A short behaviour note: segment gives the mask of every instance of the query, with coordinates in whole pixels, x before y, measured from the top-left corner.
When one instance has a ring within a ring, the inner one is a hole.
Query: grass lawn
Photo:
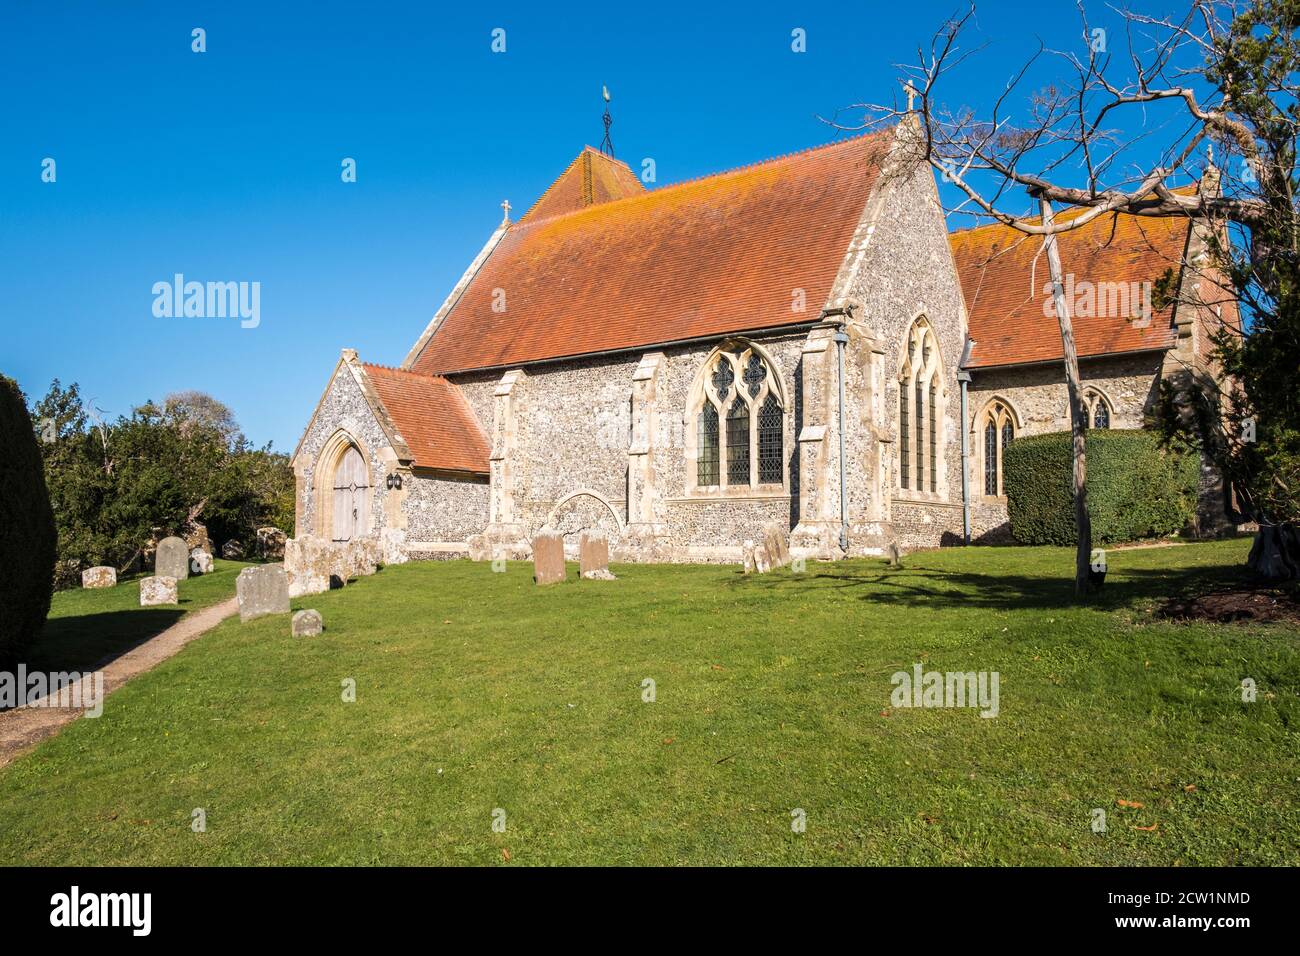
[[[1300,636],[1282,625],[1172,624],[1150,613],[1163,597],[1235,576],[1250,542],[1111,552],[1104,596],[1087,610],[1070,605],[1071,550],[979,547],[911,555],[898,570],[869,559],[746,578],[734,567],[614,566],[620,580],[535,588],[525,564],[422,563],[390,568],[347,588],[293,602],[321,610],[328,630],[316,639],[291,639],[287,616],[226,623],[108,699],[102,719],[81,720],[0,772],[0,862],[8,864],[504,864],[1300,864]],[[972,709],[892,709],[890,676],[919,662],[928,670],[1000,672],[1000,716],[984,720]],[[1257,681],[1258,701],[1242,703],[1241,678]],[[1093,807],[1109,815],[1104,835],[1090,830]],[[191,832],[193,809],[206,810],[207,831]],[[61,595],[59,614],[109,614],[108,609],[69,609]],[[642,702],[644,678],[656,681],[656,702]],[[806,832],[791,831],[795,808],[806,811]],[[344,679],[355,680],[356,702],[341,700]],[[505,832],[491,828],[495,809],[505,810]]]
[[[42,637],[25,662],[30,670],[52,671],[89,669],[109,657],[114,657],[164,630],[186,614],[219,603],[235,594],[235,577],[247,562],[215,560],[213,573],[178,581],[178,606],[139,606],[139,578],[124,580],[111,589],[73,589],[56,593]]]

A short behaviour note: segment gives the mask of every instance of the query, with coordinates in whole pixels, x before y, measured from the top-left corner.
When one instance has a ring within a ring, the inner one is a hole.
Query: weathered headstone
[[[221,553],[222,557],[227,560],[241,560],[245,555],[243,547],[237,540],[232,539],[228,541],[222,546]]]
[[[177,580],[169,576],[155,576],[141,579],[140,584],[140,606],[153,606],[169,604],[178,604]]]
[[[200,523],[194,522],[190,531],[184,536],[188,547],[190,548],[191,552],[196,548],[211,552],[213,546],[208,534],[206,526]]]
[[[329,591],[336,551],[330,543],[309,534],[286,541],[284,567],[288,580],[289,596],[296,597]]]
[[[294,613],[291,620],[291,636],[296,637],[303,637],[319,635],[323,630],[323,621],[319,612],[314,609],[304,609]]]
[[[257,528],[256,535],[257,555],[264,560],[278,561],[284,559],[284,550],[287,537],[283,531],[274,527]]]
[[[756,565],[754,557],[754,545],[751,539],[743,542],[742,551],[744,574],[751,574],[756,572]]]
[[[548,585],[564,581],[566,577],[565,560],[562,535],[553,531],[542,531],[535,536],[532,543],[535,572],[534,579],[537,585]]]
[[[403,529],[385,528],[380,531],[379,546],[381,562],[385,566],[406,563],[410,561],[406,533]]]
[[[198,575],[211,573],[214,567],[212,555],[200,547],[194,547],[190,553],[190,573]]]
[[[790,559],[787,536],[784,530],[778,524],[770,523],[763,528],[763,538],[772,567],[782,567],[789,563]]]
[[[772,569],[772,563],[765,543],[761,542],[752,546],[752,554],[756,573],[766,573]]]
[[[614,580],[615,576],[608,570],[609,554],[608,541],[604,533],[598,530],[588,530],[581,533],[579,542],[580,574],[583,579],[596,580]]]
[[[82,588],[107,588],[115,586],[117,582],[116,569],[110,566],[97,566],[82,571]]]
[[[157,546],[155,561],[155,575],[162,577],[168,577],[181,580],[188,578],[190,550],[183,538],[171,536],[160,541]]]
[[[265,566],[244,568],[235,580],[241,623],[271,614],[288,613],[290,609],[287,577],[283,564],[270,564]]]
[[[888,559],[890,566],[899,566],[901,563],[901,558],[903,553],[897,542],[891,542],[886,549]]]

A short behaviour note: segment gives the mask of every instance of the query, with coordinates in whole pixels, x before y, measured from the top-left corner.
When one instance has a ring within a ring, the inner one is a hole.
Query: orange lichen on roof
[[[545,218],[535,211],[509,229],[411,366],[429,375],[503,366],[814,321],[830,293],[894,137],[888,129],[743,168]],[[795,302],[806,302],[806,311],[793,311]]]
[[[1085,356],[1163,349],[1173,346],[1172,304],[1155,295],[1149,316],[1142,318],[1143,295],[1171,271],[1175,282],[1180,275],[1191,220],[1184,217],[1144,217],[1107,213],[1077,229],[1057,235],[1062,268],[1076,305],[1085,307],[1089,282],[1097,306],[1073,309],[1072,322],[1078,355]],[[1027,235],[999,223],[952,233],[950,240],[968,313],[970,337],[975,341],[971,368],[1059,360],[1064,357],[1058,323],[1054,309],[1042,237]],[[1083,209],[1069,209],[1056,215],[1058,223],[1082,214]],[[1112,307],[1127,302],[1128,310]]]
[[[522,218],[520,222],[535,220],[578,210],[593,205],[616,200],[644,193],[646,188],[627,165],[586,145],[583,150]]]
[[[489,444],[459,388],[442,377],[422,375],[385,366],[363,363],[363,368],[399,433],[413,455],[413,463],[416,467],[483,474],[488,472]]]

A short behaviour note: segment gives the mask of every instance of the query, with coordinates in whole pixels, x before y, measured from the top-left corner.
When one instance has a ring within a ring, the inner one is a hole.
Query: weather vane
[[[603,116],[604,131],[604,137],[600,147],[600,152],[614,158],[614,151],[609,131],[612,123],[612,118],[609,111],[610,94],[606,86],[602,85],[602,93],[606,106]]]

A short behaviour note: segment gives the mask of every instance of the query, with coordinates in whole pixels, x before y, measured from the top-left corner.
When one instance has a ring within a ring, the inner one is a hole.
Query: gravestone
[[[158,544],[155,559],[155,575],[162,577],[168,577],[178,580],[188,578],[190,550],[184,539],[174,536],[163,538]]]
[[[775,523],[770,523],[763,528],[764,543],[768,554],[771,566],[775,568],[787,565],[790,559],[787,536],[783,529]]]
[[[761,542],[752,546],[751,552],[754,564],[754,569],[756,573],[766,573],[772,569],[772,562],[765,543]]]
[[[194,547],[190,553],[190,573],[198,575],[211,573],[214,567],[212,555],[200,547]]]
[[[742,550],[743,569],[745,574],[756,573],[756,566],[754,556],[754,545],[752,540],[743,541]]]
[[[323,621],[319,612],[314,609],[304,609],[294,613],[291,620],[291,636],[296,637],[318,636],[323,630]]]
[[[117,582],[116,569],[110,566],[97,566],[82,571],[82,588],[107,588],[115,586]]]
[[[272,564],[259,567],[244,568],[237,577],[236,588],[241,622],[272,614],[288,613],[290,609],[287,577],[283,564]]]
[[[609,554],[608,540],[603,532],[596,530],[582,531],[579,544],[580,570],[580,578],[592,580],[614,580],[614,575],[608,570]]]
[[[562,535],[553,531],[543,531],[533,538],[533,554],[535,570],[534,580],[537,585],[548,585],[565,581],[566,571]]]
[[[153,606],[171,604],[178,604],[177,579],[167,576],[156,576],[140,579],[140,606]]]
[[[335,550],[331,543],[310,535],[303,535],[286,541],[284,566],[288,580],[289,593],[291,598],[328,591],[335,561]]]

